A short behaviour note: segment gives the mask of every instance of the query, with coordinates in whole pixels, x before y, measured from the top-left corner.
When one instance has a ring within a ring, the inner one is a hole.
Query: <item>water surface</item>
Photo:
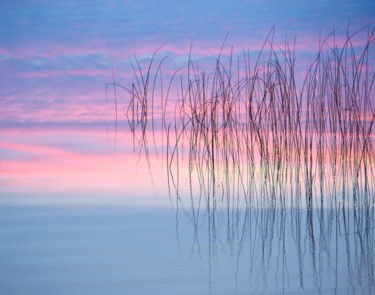
[[[139,209],[104,207],[91,208],[35,207],[16,207],[1,208],[0,250],[0,292],[6,294],[205,294],[248,294],[252,293],[275,294],[370,294],[375,291],[374,272],[375,258],[372,249],[374,242],[374,229],[355,228],[355,223],[346,224],[339,212],[327,210],[309,213],[305,210],[256,210],[238,212],[238,220],[227,220],[225,212],[217,212],[222,223],[217,225],[214,236],[208,232],[207,219],[203,216],[198,228],[192,226],[190,211],[181,211],[177,217],[174,210],[162,209]],[[349,214],[346,218],[354,218]]]

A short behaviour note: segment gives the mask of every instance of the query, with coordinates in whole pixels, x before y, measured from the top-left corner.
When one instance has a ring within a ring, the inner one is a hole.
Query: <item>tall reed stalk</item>
[[[242,219],[244,229],[251,228],[249,213],[258,215],[265,234],[269,233],[271,220],[266,220],[276,208],[290,208],[296,243],[301,243],[302,216],[299,208],[306,208],[307,213],[304,227],[308,234],[311,249],[317,249],[314,223],[315,217],[320,221],[320,237],[329,240],[333,232],[328,223],[336,221],[336,233],[368,232],[374,228],[375,206],[375,158],[374,147],[375,95],[373,87],[375,76],[374,52],[375,29],[367,29],[351,33],[347,29],[344,42],[339,42],[335,30],[321,41],[316,56],[307,67],[303,78],[297,70],[296,41],[280,46],[274,42],[274,30],[271,30],[257,56],[252,59],[250,51],[245,49],[236,56],[231,48],[229,55],[225,56],[221,53],[213,60],[212,69],[202,68],[191,58],[193,49],[191,48],[186,66],[179,68],[166,79],[167,75],[163,75],[163,67],[168,57],[156,63],[156,51],[146,67],[142,68],[137,58],[133,67],[134,81],[129,87],[112,82],[114,88],[120,87],[129,95],[126,116],[133,139],[134,150],[145,156],[149,164],[150,153],[164,156],[170,197],[177,209],[189,204],[196,235],[200,218],[205,216],[208,226],[210,257],[215,255],[216,229],[222,222],[217,211],[222,209],[226,216],[227,242],[232,243],[237,239],[241,242],[245,235],[237,233]],[[360,242],[373,250],[373,236],[366,235]],[[155,132],[161,133],[161,144],[156,144]],[[262,247],[266,250],[269,237],[264,236]],[[280,225],[285,224],[286,217],[282,212]],[[262,253],[262,258],[267,265],[267,253]],[[301,262],[303,253],[298,253]],[[181,179],[187,173],[187,180]],[[374,263],[374,256],[369,259]]]

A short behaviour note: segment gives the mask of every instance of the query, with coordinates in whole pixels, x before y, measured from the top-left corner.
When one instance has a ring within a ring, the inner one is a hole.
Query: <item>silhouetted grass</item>
[[[241,55],[234,56],[232,48],[230,55],[225,57],[220,53],[210,70],[202,70],[191,58],[191,47],[187,65],[178,69],[163,83],[162,67],[167,58],[155,63],[156,50],[144,72],[137,59],[134,68],[135,82],[128,88],[113,82],[114,87],[125,89],[130,96],[126,114],[133,139],[133,149],[145,155],[149,164],[150,145],[156,154],[165,155],[166,169],[170,197],[179,212],[180,208],[189,208],[196,237],[201,218],[206,218],[209,243],[209,262],[216,254],[216,229],[223,223],[218,212],[225,212],[225,224],[228,244],[239,243],[239,258],[248,229],[259,230],[262,248],[261,259],[265,268],[272,256],[270,252],[275,224],[279,227],[281,248],[287,218],[291,224],[302,274],[303,256],[301,248],[303,234],[307,235],[312,257],[314,273],[318,283],[319,261],[315,254],[340,235],[355,235],[355,243],[368,262],[366,277],[370,285],[374,285],[373,229],[374,225],[375,195],[373,128],[375,119],[374,100],[374,30],[364,30],[352,33],[347,30],[344,43],[338,43],[335,30],[322,40],[315,58],[308,66],[304,77],[297,76],[295,43],[279,46],[272,41],[274,32],[272,28],[255,60],[251,59],[249,51],[244,49]],[[155,128],[162,133],[162,151],[156,143]],[[155,115],[156,101],[160,101],[159,117]],[[316,219],[319,223],[319,237],[316,236]],[[361,47],[355,44],[356,38],[362,40]],[[249,215],[256,216],[256,225],[248,224],[255,219]],[[290,213],[290,221],[285,214],[287,207]],[[185,171],[189,179],[180,179]],[[306,214],[301,213],[301,208],[306,208]],[[151,133],[152,141],[147,138]]]

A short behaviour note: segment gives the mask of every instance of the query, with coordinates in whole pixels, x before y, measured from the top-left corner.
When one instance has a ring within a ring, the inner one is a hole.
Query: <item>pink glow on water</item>
[[[0,202],[12,202],[12,196],[32,195],[38,197],[56,195],[56,203],[81,203],[84,198],[88,204],[106,203],[110,204],[114,200],[120,204],[129,205],[140,205],[163,206],[163,201],[157,199],[165,192],[165,183],[164,174],[156,172],[158,165],[156,159],[150,158],[155,172],[151,175],[146,165],[135,156],[132,151],[124,151],[123,140],[115,152],[113,144],[105,142],[107,136],[104,132],[61,130],[32,131],[24,132],[14,129],[2,133],[4,137],[0,143],[0,151],[3,156],[0,166],[1,195]]]

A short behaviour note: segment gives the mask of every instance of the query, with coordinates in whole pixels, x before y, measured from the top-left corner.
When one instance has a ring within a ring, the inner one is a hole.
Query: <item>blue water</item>
[[[275,210],[241,211],[229,218],[224,211],[215,213],[215,225],[211,223],[210,214],[203,213],[195,224],[189,210],[180,210],[178,216],[173,209],[136,209],[108,207],[87,208],[39,207],[35,206],[25,207],[12,206],[0,208],[0,294],[247,294],[252,293],[275,294],[343,294],[374,293],[374,254],[370,247],[374,243],[373,229],[354,234],[349,226],[345,228],[342,217],[326,210],[324,220],[317,218],[309,219],[305,210],[291,211]],[[340,222],[330,221],[330,216],[337,217]]]

